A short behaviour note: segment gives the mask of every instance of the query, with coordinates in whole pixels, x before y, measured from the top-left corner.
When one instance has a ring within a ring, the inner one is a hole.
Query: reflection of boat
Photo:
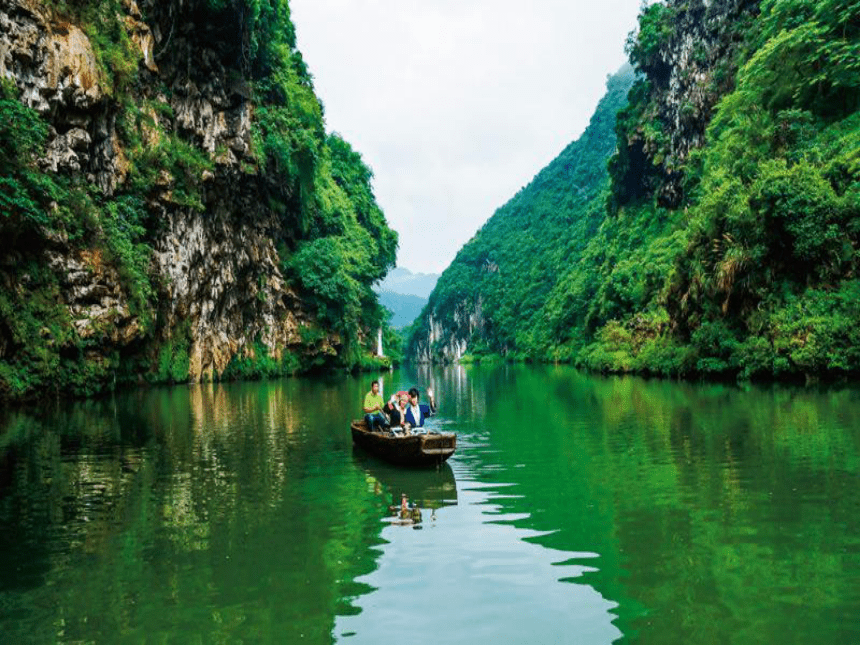
[[[381,461],[363,451],[355,451],[354,456],[356,461],[367,474],[368,478],[378,484],[379,494],[385,494],[388,502],[396,506],[400,504],[404,495],[413,504],[426,509],[434,509],[457,504],[457,494],[456,481],[450,464],[444,463],[437,469],[423,469],[419,470],[399,468]]]
[[[427,466],[440,464],[453,454],[456,448],[456,435],[452,433],[437,433],[405,434],[395,435],[385,432],[374,432],[369,430],[364,420],[355,420],[351,425],[353,441],[369,452],[385,460],[398,465],[413,466]]]

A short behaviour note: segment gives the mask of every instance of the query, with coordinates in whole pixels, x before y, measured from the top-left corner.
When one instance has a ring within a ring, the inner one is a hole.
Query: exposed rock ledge
[[[267,209],[264,193],[266,179],[246,170],[250,164],[252,105],[241,82],[227,83],[236,74],[225,67],[215,43],[205,42],[194,22],[193,1],[144,2],[147,23],[133,0],[122,3],[128,15],[122,17],[131,40],[140,50],[140,65],[134,94],[140,106],[147,98],[169,103],[173,117],[156,116],[165,132],[178,133],[212,158],[214,170],[205,172],[201,192],[203,211],[176,204],[173,198],[173,177],[163,177],[148,206],[164,223],[155,244],[154,264],[161,291],[158,333],[169,338],[181,325],[190,332],[190,378],[197,381],[221,372],[236,353],[261,342],[275,358],[287,350],[301,351],[300,326],[313,323],[312,315],[283,278],[274,241],[291,235]],[[99,67],[93,46],[83,29],[53,12],[49,5],[31,0],[0,0],[0,77],[13,80],[21,92],[23,102],[40,113],[51,125],[47,153],[40,163],[43,170],[83,177],[110,195],[123,186],[130,168],[117,126],[121,108]],[[48,234],[41,260],[57,274],[65,307],[81,339],[98,333],[100,352],[125,351],[142,341],[142,326],[115,270],[94,252],[77,252],[61,237]],[[14,266],[21,253],[0,244],[0,285],[26,298],[27,286],[3,268]],[[310,351],[331,354],[339,341],[331,333]],[[0,333],[0,358],[11,342]],[[156,60],[159,47],[165,52]]]

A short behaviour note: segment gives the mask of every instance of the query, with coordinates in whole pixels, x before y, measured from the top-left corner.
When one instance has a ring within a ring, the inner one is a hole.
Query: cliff
[[[671,208],[679,206],[683,199],[684,168],[692,151],[705,145],[705,132],[718,100],[732,89],[745,37],[758,13],[758,0],[727,0],[711,1],[695,0],[691,2],[655,2],[644,10],[640,18],[640,30],[628,39],[627,48],[632,62],[643,75],[630,106],[619,116],[617,128],[619,147],[612,160],[613,195],[620,204],[654,193],[659,204]]]
[[[3,149],[0,179],[4,185],[0,236],[0,397],[17,398],[48,391],[88,394],[123,380],[182,381],[285,373],[320,365],[354,366],[367,361],[367,330],[378,326],[383,317],[370,286],[393,266],[397,237],[387,226],[370,189],[371,172],[344,140],[325,133],[322,108],[296,44],[286,1],[206,0],[75,2],[0,1],[0,64]],[[360,244],[366,257],[354,257]]]
[[[605,174],[594,184],[603,196],[577,207],[582,187],[576,183],[547,191],[538,181],[550,168],[540,171],[522,208],[501,208],[444,273],[412,338],[426,360],[498,354],[511,358],[570,362],[599,371],[751,378],[843,377],[860,375],[860,336],[853,322],[860,314],[860,283],[857,279],[860,239],[860,33],[855,6],[846,0],[820,2],[719,0],[668,0],[643,7],[638,30],[627,39],[627,50],[638,74],[622,110],[612,117],[617,144]],[[481,324],[470,330],[459,311],[470,312],[481,301]],[[498,279],[483,279],[477,269],[498,267]],[[600,154],[590,159],[602,171]],[[517,250],[529,259],[517,261]],[[509,249],[501,262],[499,249]]]

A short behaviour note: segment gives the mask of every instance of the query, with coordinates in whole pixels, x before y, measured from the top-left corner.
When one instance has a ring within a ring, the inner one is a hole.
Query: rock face
[[[262,344],[275,359],[285,351],[304,351],[299,334],[301,326],[314,323],[313,316],[284,278],[274,240],[291,238],[283,217],[275,217],[266,204],[267,177],[259,175],[253,166],[251,127],[253,108],[242,73],[242,60],[231,50],[242,31],[236,24],[217,27],[206,24],[202,3],[191,0],[143,1],[141,10],[133,0],[123,1],[121,21],[139,59],[135,85],[127,90],[142,116],[144,144],[153,147],[165,137],[179,135],[210,161],[198,189],[200,203],[190,205],[178,197],[178,178],[162,172],[148,197],[147,210],[159,221],[152,259],[160,307],[157,333],[168,339],[182,325],[189,335],[190,378],[197,381],[220,373],[236,353]],[[83,26],[71,23],[48,4],[31,0],[0,0],[0,77],[14,82],[23,101],[48,121],[50,127],[46,153],[39,163],[43,170],[97,184],[107,197],[121,191],[129,175],[130,160],[119,129],[128,109],[120,104]],[[143,326],[115,269],[96,253],[73,248],[65,238],[48,239],[37,252],[58,278],[64,306],[81,339],[99,332],[99,352],[125,351],[144,340]],[[28,287],[2,267],[13,266],[21,254],[0,242],[0,285],[24,298]],[[329,333],[312,351],[331,354],[339,338]],[[0,332],[0,359],[11,344]],[[157,113],[152,104],[170,106]]]
[[[88,38],[78,26],[52,19],[51,11],[40,3],[29,0],[4,0],[0,5],[0,28],[4,34],[0,50],[0,76],[13,78],[23,92],[22,100],[43,114],[58,115],[58,123],[83,123],[88,119],[78,111],[92,110],[103,98],[100,74],[95,54]]]
[[[671,23],[671,36],[661,41],[639,64],[648,81],[649,106],[644,120],[659,125],[660,134],[656,136],[637,127],[627,132],[627,156],[635,161],[630,168],[626,181],[647,183],[649,174],[658,174],[651,186],[642,186],[637,195],[654,190],[661,205],[674,208],[682,201],[682,167],[688,159],[690,151],[703,146],[706,129],[717,101],[730,89],[735,73],[735,53],[742,40],[738,27],[758,13],[759,0],[668,0],[662,13],[663,20]]]
[[[410,359],[418,363],[441,362],[458,362],[468,351],[471,338],[483,335],[485,322],[482,309],[482,300],[480,296],[473,301],[464,300],[456,307],[450,324],[446,325],[435,317],[431,311],[427,316],[427,333],[416,337]]]

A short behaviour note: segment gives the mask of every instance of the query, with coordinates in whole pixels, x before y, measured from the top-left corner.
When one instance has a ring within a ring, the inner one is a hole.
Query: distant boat
[[[374,455],[393,464],[407,466],[427,466],[441,464],[453,454],[456,448],[456,435],[452,433],[438,433],[434,432],[394,435],[386,431],[370,432],[364,420],[355,420],[350,424],[354,443]]]

